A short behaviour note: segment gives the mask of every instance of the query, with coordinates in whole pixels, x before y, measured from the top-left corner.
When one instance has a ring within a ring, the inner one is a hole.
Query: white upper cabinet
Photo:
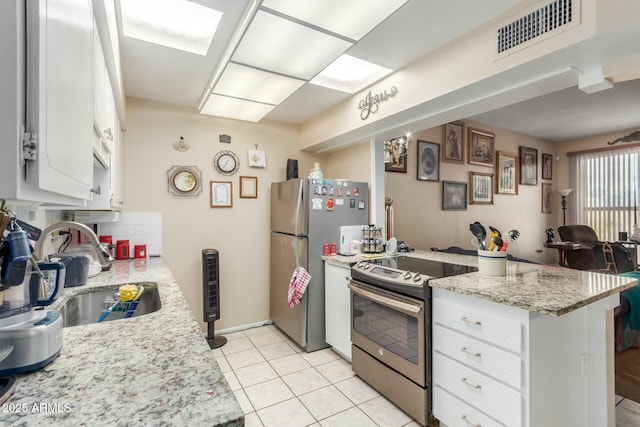
[[[3,142],[3,154],[0,158],[0,198],[40,203],[80,206],[90,198],[93,178],[92,140],[93,132],[93,34],[94,30],[92,4],[90,0],[37,0],[25,1],[0,1],[0,61],[3,65],[0,83],[0,136]]]
[[[87,0],[41,0],[27,2],[28,13],[27,62],[27,130],[36,136],[36,159],[33,165],[27,160],[27,181],[41,189],[82,199],[89,199],[93,176],[92,159],[93,87],[93,15],[91,2]]]
[[[94,160],[92,197],[86,204],[86,209],[93,210],[119,210],[123,207],[122,188],[122,139],[119,120],[117,114],[110,76],[108,72],[103,47],[97,30],[94,34],[94,46],[93,129],[93,152]]]

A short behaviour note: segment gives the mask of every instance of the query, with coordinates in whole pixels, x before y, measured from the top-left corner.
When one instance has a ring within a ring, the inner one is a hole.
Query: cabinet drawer
[[[435,387],[433,393],[433,414],[440,422],[445,424],[449,427],[503,427],[505,426],[488,417],[484,414],[466,404],[439,387]]]
[[[458,361],[517,388],[522,386],[522,362],[519,356],[513,354],[462,334],[458,333],[439,325],[433,325],[433,349],[438,351]]]
[[[449,327],[458,331],[473,335],[473,336],[510,350],[521,353],[522,349],[522,324],[517,320],[497,314],[484,312],[458,303],[439,298],[433,298],[433,321]]]
[[[490,416],[511,427],[516,427],[522,425],[522,396],[517,392],[480,373],[438,353],[433,354],[433,384],[442,388],[476,408],[480,408]]]

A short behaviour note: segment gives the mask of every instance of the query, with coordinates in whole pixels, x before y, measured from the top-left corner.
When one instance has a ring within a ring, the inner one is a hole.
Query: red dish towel
[[[311,279],[311,275],[302,267],[298,266],[294,271],[291,278],[288,291],[288,300],[289,308],[292,308],[296,305],[301,301],[305,291]]]

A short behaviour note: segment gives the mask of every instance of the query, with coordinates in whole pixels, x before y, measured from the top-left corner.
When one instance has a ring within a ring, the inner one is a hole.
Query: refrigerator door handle
[[[303,187],[304,183],[304,179],[300,179],[299,184],[299,188],[296,207],[295,227],[294,232],[295,230],[296,242],[295,253],[296,267],[300,266],[298,251],[298,243],[299,229],[298,231],[299,225],[299,218],[302,201]]]

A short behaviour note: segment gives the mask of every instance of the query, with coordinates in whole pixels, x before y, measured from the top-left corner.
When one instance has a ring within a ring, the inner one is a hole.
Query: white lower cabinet
[[[615,426],[615,417],[613,381],[613,355],[612,324],[615,295],[559,316],[545,315],[440,289],[433,288],[433,350],[432,354],[433,412],[441,426],[478,426],[541,427],[551,426],[582,427]]]
[[[333,349],[351,363],[350,312],[350,292],[348,286],[350,279],[350,267],[336,265],[325,261],[325,326],[326,342],[333,347]]]
[[[467,305],[437,290],[433,303],[433,384],[439,388],[434,390],[434,415],[448,425],[483,426],[490,420],[489,425],[522,426],[523,402],[526,398],[521,394],[522,368],[526,362],[526,355],[522,351],[522,338],[526,333],[522,317],[505,312],[497,307],[489,312],[486,307]],[[439,413],[445,405],[441,400],[450,401],[456,395],[455,408]],[[442,394],[446,391],[452,395]],[[439,409],[435,409],[436,401]]]

